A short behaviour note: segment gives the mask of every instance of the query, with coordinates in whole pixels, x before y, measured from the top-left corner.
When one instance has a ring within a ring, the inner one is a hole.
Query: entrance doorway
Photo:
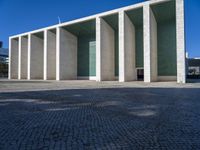
[[[144,81],[144,69],[137,69],[137,80],[140,81]]]

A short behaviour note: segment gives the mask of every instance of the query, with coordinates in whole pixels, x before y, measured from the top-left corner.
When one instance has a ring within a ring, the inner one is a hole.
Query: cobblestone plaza
[[[200,106],[199,99],[200,95],[199,91],[200,83],[182,85],[174,83],[156,83],[146,84],[142,82],[129,82],[125,83],[113,82],[73,81],[48,81],[0,81],[0,150],[46,150],[95,149],[99,150],[114,149],[134,149],[138,150],[149,149],[154,150],[158,149],[181,150],[196,150],[200,149]]]

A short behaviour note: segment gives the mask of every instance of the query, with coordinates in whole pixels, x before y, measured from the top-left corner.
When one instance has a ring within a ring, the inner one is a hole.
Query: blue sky
[[[57,17],[60,16],[62,22],[68,21],[90,15],[125,6],[145,1],[146,0],[53,0],[0,0],[0,14],[1,19],[0,26],[0,40],[4,42],[4,47],[8,47],[8,38],[9,36],[48,26],[53,25],[58,23]],[[189,53],[189,57],[200,57],[200,0],[185,0],[185,15],[186,37],[186,49]]]

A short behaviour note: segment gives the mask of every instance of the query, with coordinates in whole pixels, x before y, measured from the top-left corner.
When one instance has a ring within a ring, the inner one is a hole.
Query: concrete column
[[[44,70],[43,66],[44,60],[43,62],[44,50],[44,41],[43,39],[39,37],[34,34],[31,34],[30,39],[31,40],[30,43],[30,57],[31,55],[30,60],[30,79],[43,79],[43,70]]]
[[[143,20],[144,26],[143,24],[144,34],[144,82],[148,82],[157,81],[157,23],[153,13],[149,5],[150,4],[145,4],[143,10]]]
[[[158,64],[157,57],[157,22],[154,15],[152,10],[150,8],[150,38],[151,50],[150,48],[151,56],[151,80],[153,81],[157,81],[158,75],[158,70],[157,72],[158,68],[157,70],[158,67],[157,62]]]
[[[11,77],[11,38],[9,36],[9,57],[8,55],[9,59],[8,70],[8,78],[10,81]]]
[[[101,47],[100,43],[101,37],[101,31],[100,33],[101,29],[100,25],[101,21],[101,20],[98,16],[96,19],[96,81],[101,81],[101,65],[102,67],[101,60]]]
[[[43,79],[46,80],[47,80],[47,30],[44,30],[44,59],[43,57],[44,62],[44,66]]]
[[[131,21],[127,15],[124,11],[121,11],[119,14],[119,81],[122,82],[134,80],[138,79],[137,78],[136,70],[135,51],[135,28]]]
[[[21,35],[19,38],[18,51],[18,78],[20,81],[21,77],[21,44],[22,46],[21,41]]]
[[[56,34],[50,31],[45,30],[44,33],[44,80],[47,80],[56,79]]]
[[[28,60],[27,68],[27,79],[30,80],[31,78],[30,71],[31,73],[30,68],[31,70],[31,64],[30,66],[31,62],[31,34],[28,34],[28,55],[27,53],[28,57],[28,58],[27,62]]]
[[[114,56],[115,58],[114,51],[114,35],[115,37],[114,30],[101,18],[97,17],[96,20],[96,79],[97,81],[110,80],[115,80],[115,71]]]
[[[18,79],[18,70],[19,64],[18,66],[19,60],[19,38],[14,38],[16,39],[10,39],[9,48],[9,79]]]
[[[58,26],[56,29],[56,80],[60,80],[60,29]]]
[[[20,44],[21,42],[20,51],[21,55],[19,56],[21,57],[20,60],[21,60],[20,63],[20,69],[21,67],[20,72],[20,79],[27,79],[28,62],[28,38],[23,36],[22,35],[20,42],[21,40]]]
[[[180,83],[186,83],[186,71],[185,48],[185,41],[184,24],[184,1],[182,0],[176,0],[176,34],[177,50],[177,82]]]
[[[56,33],[50,32],[52,31],[47,31],[46,35],[47,37],[46,48],[47,46],[47,58],[46,56],[47,62],[46,60],[47,64],[47,79],[56,79]]]
[[[57,28],[57,34],[56,45],[57,53],[56,60],[57,64],[56,69],[56,80],[68,80],[77,79],[77,42],[77,37],[69,32],[61,28]]]

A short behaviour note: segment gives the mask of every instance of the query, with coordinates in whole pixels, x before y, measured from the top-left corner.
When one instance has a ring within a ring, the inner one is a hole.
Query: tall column
[[[78,43],[77,37],[69,32],[62,28],[57,28],[57,37],[56,42],[57,54],[56,59],[57,64],[56,71],[56,80],[68,80],[77,79],[77,41]]]
[[[97,17],[96,20],[96,79],[97,81],[110,80],[114,80],[115,78],[115,73],[114,54],[114,35],[115,37],[114,30],[101,18]]]
[[[43,73],[44,69],[43,67],[44,59],[43,61],[44,55],[44,42],[43,38],[41,38],[37,36],[35,35],[37,34],[31,34],[30,39],[31,40],[30,43],[30,55],[31,53],[30,62],[30,79],[43,79]]]
[[[19,38],[14,38],[16,39],[10,39],[9,50],[9,55],[10,53],[9,58],[9,79],[18,79],[18,72],[19,68],[18,70],[19,64],[18,66],[19,60]]]
[[[20,55],[19,60],[20,58],[20,66],[19,64],[20,68],[20,72],[19,77],[20,75],[19,79],[27,79],[27,73],[28,57],[28,41],[27,36],[25,37],[26,36],[21,36],[19,42],[20,40],[20,45],[22,45],[18,47],[20,47],[20,52],[19,50]]]
[[[44,59],[43,57],[44,61],[44,65],[43,69],[44,67],[43,78],[45,80],[47,80],[47,52],[48,54],[47,49],[47,40],[48,42],[47,35],[47,30],[44,30]]]
[[[185,41],[184,24],[184,0],[176,0],[176,34],[177,50],[177,82],[180,83],[186,83],[186,68],[185,47]]]
[[[10,81],[11,77],[11,41],[12,41],[10,37],[9,38],[9,63],[8,74],[8,78]]]
[[[31,62],[31,35],[29,32],[28,37],[28,55],[27,53],[28,57],[28,61],[27,59],[28,63],[27,66],[27,79],[30,80],[31,78],[30,74],[31,70],[30,72],[31,68],[31,64],[30,66]]]
[[[121,11],[119,14],[119,81],[122,82],[134,80],[138,79],[137,78],[136,70],[135,51],[135,28],[133,24],[127,15],[124,11]]]
[[[144,26],[143,24],[144,34],[144,82],[148,82],[157,81],[157,23],[153,13],[149,5],[150,4],[145,4],[143,8],[143,20]]]
[[[101,25],[101,20],[98,16],[96,19],[96,81],[101,81],[101,65],[102,67],[101,60],[101,47],[100,43],[101,37],[101,28],[100,23]]]
[[[48,51],[47,56],[47,79],[56,79],[56,33],[50,32],[52,31],[47,31],[47,53]]]
[[[157,22],[155,18],[154,14],[151,8],[150,9],[150,40],[151,48],[150,46],[151,50],[150,48],[151,56],[151,81],[157,81],[158,73],[158,67],[157,62],[158,64],[157,57]]]
[[[56,79],[57,81],[60,80],[60,29],[58,26],[56,29]]]
[[[44,80],[52,79],[56,79],[56,34],[48,30],[45,30],[44,35]]]
[[[22,43],[21,36],[19,38],[18,51],[18,78],[20,81],[21,77],[21,47]]]

